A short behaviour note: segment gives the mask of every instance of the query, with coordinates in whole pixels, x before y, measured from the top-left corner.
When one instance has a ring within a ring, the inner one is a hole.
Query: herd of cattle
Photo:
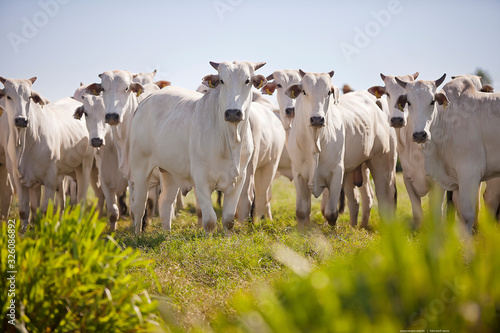
[[[338,215],[339,200],[345,192],[352,226],[357,226],[360,196],[362,205],[361,227],[367,227],[373,202],[372,177],[381,215],[390,218],[394,213],[397,199],[395,169],[398,155],[403,169],[404,182],[412,204],[414,222],[418,225],[422,219],[421,197],[436,192],[441,202],[445,191],[453,191],[453,196],[460,218],[471,232],[476,220],[480,182],[487,181],[485,201],[495,214],[499,211],[500,197],[500,156],[498,132],[500,128],[500,95],[476,76],[466,75],[455,77],[437,92],[445,77],[432,81],[416,80],[419,73],[401,76],[381,75],[384,85],[340,95],[339,89],[330,82],[334,73],[306,73],[300,70],[277,70],[267,77],[254,73],[266,63],[234,62],[210,63],[217,73],[204,76],[197,92],[173,86],[167,81],[154,82],[155,72],[135,74],[123,70],[108,71],[99,75],[101,82],[80,86],[72,97],[50,102],[31,88],[37,79],[0,79],[4,86],[0,91],[0,150],[0,189],[1,215],[8,216],[14,189],[18,196],[20,220],[26,229],[31,215],[40,206],[45,211],[51,199],[64,206],[66,192],[72,193],[74,202],[85,202],[89,185],[95,190],[101,213],[106,202],[106,211],[112,230],[122,213],[119,204],[129,189],[131,213],[136,233],[142,232],[147,202],[153,199],[158,202],[162,227],[170,229],[176,206],[182,205],[182,195],[195,188],[199,220],[207,233],[213,231],[217,220],[211,197],[213,190],[224,192],[222,223],[229,230],[236,219],[245,220],[252,216],[272,218],[270,205],[272,180],[278,173],[293,180],[296,188],[296,216],[299,229],[310,226],[311,194],[322,197],[321,212],[330,225],[335,225]],[[258,92],[252,90],[252,86],[267,94],[277,93],[279,110]]]

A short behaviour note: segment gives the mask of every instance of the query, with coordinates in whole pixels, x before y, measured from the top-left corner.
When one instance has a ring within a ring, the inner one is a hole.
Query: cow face
[[[105,118],[106,123],[113,126],[121,123],[123,120],[124,113],[128,110],[137,106],[137,101],[136,99],[144,90],[143,86],[139,83],[132,82],[133,76],[129,71],[114,70],[116,71],[108,71],[99,75],[101,82],[100,84],[96,83],[89,85],[86,90],[88,93],[98,96],[101,92],[102,94],[106,111]]]
[[[265,63],[238,62],[227,62],[217,63],[211,62],[211,65],[218,71],[218,75],[208,75],[203,78],[203,83],[211,88],[219,87],[219,101],[225,122],[226,121],[233,124],[237,124],[247,119],[247,111],[252,100],[251,90],[252,85],[259,89],[267,83],[266,78],[261,75],[255,75],[254,71],[265,65]]]
[[[400,95],[405,94],[405,90],[397,83],[395,76],[389,75],[385,75],[381,73],[380,76],[384,82],[385,86],[373,86],[367,90],[378,98],[381,98],[384,94],[387,95],[387,99],[390,110],[390,126],[396,128],[400,128],[406,126],[408,114],[407,106],[400,108],[396,105],[396,101]],[[414,81],[419,76],[419,72],[414,73],[416,74],[410,75],[398,76],[399,79],[406,82]]]
[[[407,104],[409,121],[411,124],[413,135],[413,140],[418,143],[424,143],[431,139],[430,125],[435,115],[437,105],[443,105],[444,109],[449,102],[446,96],[442,93],[436,93],[436,89],[444,80],[446,75],[435,81],[427,81],[405,82],[396,77],[398,84],[405,89],[405,94],[398,97],[395,107],[403,109]]]
[[[273,82],[268,82],[261,90],[262,93],[272,95],[277,90],[277,98],[279,106],[281,120],[285,130],[290,130],[292,122],[295,116],[295,99],[291,98],[285,94],[286,90],[291,86],[300,83],[301,77],[298,70],[277,70],[267,77],[267,80]]]
[[[38,103],[41,107],[45,104],[42,97],[37,93],[32,90],[32,85],[36,80],[36,76],[28,80],[6,79],[0,77],[0,82],[4,83],[4,89],[0,90],[0,98],[4,98],[5,108],[7,111],[11,126],[19,128],[27,128],[29,121],[30,108],[34,107]]]
[[[106,144],[105,139],[106,135],[109,125],[105,123],[105,108],[102,96],[98,96],[86,95],[83,101],[83,105],[76,109],[74,116],[75,118],[79,119],[84,115],[86,120],[86,125],[89,132],[90,143],[93,147],[97,148],[102,146]]]
[[[339,93],[339,89],[331,84],[331,78],[335,72],[325,73],[305,73],[299,70],[302,77],[301,83],[290,86],[285,93],[290,98],[297,98],[297,107],[296,120],[300,123],[307,123],[311,129],[313,140],[315,144],[315,152],[318,153],[322,150],[319,144],[319,135],[322,129],[327,123],[327,116],[331,103],[338,103]]]

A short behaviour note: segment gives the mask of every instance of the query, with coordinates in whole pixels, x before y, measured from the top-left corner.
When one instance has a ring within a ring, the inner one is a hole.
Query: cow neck
[[[127,154],[126,150],[128,149],[127,145],[129,144],[129,134],[130,126],[134,113],[137,108],[138,104],[137,97],[131,93],[129,96],[129,103],[127,103],[127,107],[123,109],[123,121],[120,123],[114,126],[112,132],[115,139],[115,144],[117,151],[119,162],[119,168],[124,174],[128,174],[127,170],[124,170],[125,158]]]
[[[24,164],[25,160],[24,158],[26,150],[31,148],[35,144],[39,141],[39,137],[41,126],[39,126],[40,121],[39,117],[44,110],[32,110],[35,108],[42,108],[38,106],[30,99],[27,106],[27,111],[26,111],[29,122],[28,126],[25,128],[21,128],[15,127],[15,131],[11,131],[14,136],[16,159],[18,170],[21,170]]]

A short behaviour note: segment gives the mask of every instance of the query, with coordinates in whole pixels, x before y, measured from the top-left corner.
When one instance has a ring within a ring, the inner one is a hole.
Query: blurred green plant
[[[229,317],[221,312],[212,325],[216,331],[233,332],[239,331],[254,332],[399,332],[405,330],[448,330],[452,332],[500,332],[500,230],[496,222],[483,220],[479,225],[479,235],[463,237],[463,229],[455,223],[445,223],[436,218],[428,220],[423,230],[418,233],[413,233],[401,225],[394,223],[381,223],[381,236],[376,244],[351,255],[339,258],[332,258],[326,266],[315,269],[304,264],[305,260],[290,249],[283,250],[282,245],[276,248],[274,257],[289,268],[289,274],[272,285],[257,285],[250,291],[238,293],[231,302],[237,314]]]
[[[32,332],[129,332],[154,331],[160,328],[155,314],[158,305],[156,301],[152,301],[146,290],[147,286],[142,279],[134,278],[129,272],[139,269],[148,269],[149,273],[154,276],[154,271],[148,268],[151,261],[140,259],[140,251],[129,248],[124,249],[109,235],[102,234],[106,227],[106,220],[99,220],[94,211],[85,214],[79,206],[66,209],[62,215],[50,206],[45,216],[29,231],[25,235],[16,237],[17,274],[16,279],[16,325],[18,330]],[[1,317],[6,319],[7,301],[7,270],[7,245],[8,236],[6,223],[2,223],[2,232],[0,236],[1,252],[1,271],[0,292]],[[10,327],[4,320],[4,330]]]

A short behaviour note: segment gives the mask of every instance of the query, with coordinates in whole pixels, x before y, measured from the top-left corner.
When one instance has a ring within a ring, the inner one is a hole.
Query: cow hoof
[[[210,221],[206,223],[205,222],[204,226],[203,226],[206,233],[207,234],[209,234],[215,231],[216,227],[216,222],[212,221]]]
[[[334,212],[336,213],[331,213],[326,215],[325,218],[330,226],[332,226],[332,227],[336,225],[336,222],[338,218],[338,212]]]

